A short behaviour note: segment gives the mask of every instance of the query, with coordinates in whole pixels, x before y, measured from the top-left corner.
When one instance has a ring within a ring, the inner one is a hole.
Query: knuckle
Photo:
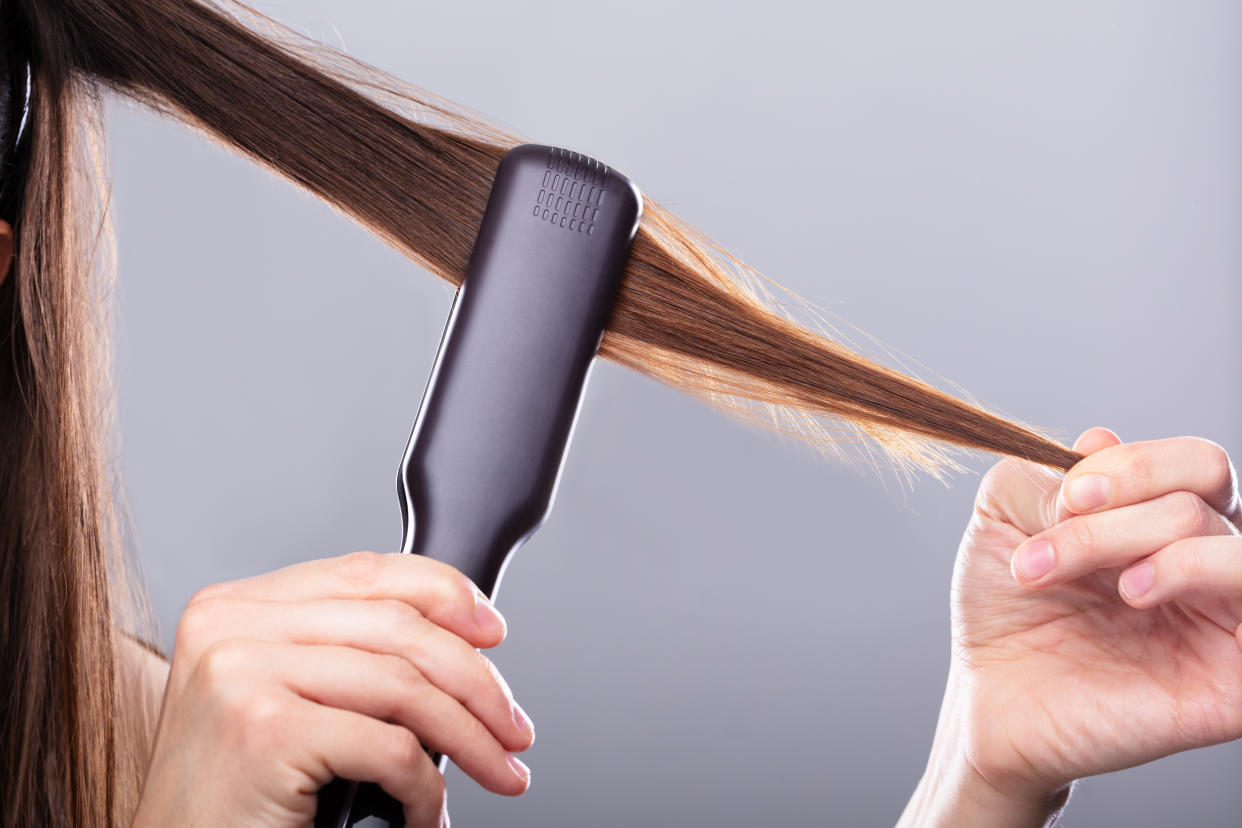
[[[1092,526],[1092,522],[1089,516],[1079,516],[1066,521],[1061,530],[1062,537],[1054,543],[1059,552],[1063,549],[1070,554],[1079,557],[1087,556],[1092,552],[1095,542],[1095,534]]]
[[[475,599],[475,589],[472,583],[464,574],[452,569],[446,569],[441,577],[437,579],[435,589],[440,603],[445,606],[468,607],[473,607]]]
[[[982,488],[995,485],[1002,481],[1007,474],[1011,472],[1011,467],[1018,462],[1015,458],[1010,457],[1006,457],[995,463],[990,467],[984,475],[981,482],[985,484]]]
[[[244,658],[244,649],[238,642],[231,640],[222,640],[213,643],[203,653],[199,662],[201,671],[205,677],[226,679],[239,669]]]
[[[199,659],[195,673],[199,684],[210,694],[219,695],[221,691],[237,686],[241,677],[251,669],[252,660],[248,647],[238,640],[221,640],[212,643],[205,649]]]
[[[335,563],[335,575],[348,586],[367,586],[376,582],[379,578],[383,563],[383,556],[371,551],[358,551],[336,558]]]
[[[1192,537],[1203,533],[1206,528],[1209,508],[1205,502],[1197,495],[1189,492],[1180,491],[1171,494],[1169,507],[1172,526],[1178,537]]]
[[[991,519],[1008,520],[1017,504],[1032,500],[1041,503],[1046,511],[1050,509],[1060,485],[1061,475],[1029,461],[1008,457],[994,464],[983,476],[974,501],[974,513]]]
[[[1019,473],[1019,467],[1023,466],[1023,461],[1010,457],[1006,457],[991,466],[982,478],[976,500],[985,499],[998,490],[1003,490],[1005,482],[1011,479]]]
[[[406,722],[418,721],[420,712],[428,702],[431,683],[420,669],[409,661],[399,656],[383,656],[384,661],[376,678],[381,678],[384,689],[380,695],[385,721]]]
[[[383,618],[382,623],[393,629],[403,628],[418,623],[423,619],[423,615],[418,609],[399,599],[387,598],[376,602],[377,607]]]
[[[1153,559],[1158,578],[1170,586],[1176,588],[1183,588],[1198,581],[1205,573],[1204,560],[1192,543],[1179,542],[1171,545]]]
[[[421,759],[423,752],[422,745],[413,733],[406,728],[394,725],[389,728],[381,749],[388,762],[394,767],[406,770],[412,770]]]
[[[287,729],[292,708],[284,699],[272,693],[247,694],[244,704],[233,706],[233,722],[248,743],[265,745],[277,743],[281,734]]]
[[[187,605],[178,622],[174,652],[192,650],[202,645],[209,638],[211,633],[218,625],[218,612],[223,599],[216,597],[201,597],[197,593]]]
[[[417,666],[407,659],[399,656],[386,656],[386,668],[392,676],[405,697],[413,697],[419,694],[428,683],[426,676]]]
[[[292,706],[289,699],[277,693],[270,687],[256,684],[255,678],[261,674],[260,661],[249,646],[240,641],[221,641],[214,644],[204,651],[195,673],[198,693],[216,718],[219,726],[247,749],[264,750],[279,743],[280,735],[289,729]]]
[[[215,583],[203,587],[198,590],[192,595],[187,604],[187,609],[195,606],[200,603],[206,603],[224,597],[230,586],[226,583]]]
[[[1154,479],[1154,471],[1150,454],[1141,446],[1133,444],[1126,448],[1123,465],[1125,476],[1129,478],[1137,491],[1149,491]]]
[[[1210,488],[1214,490],[1224,490],[1231,489],[1234,484],[1234,470],[1228,454],[1224,448],[1211,440],[1196,437],[1191,439],[1194,450],[1196,467],[1200,469],[1207,481]]]

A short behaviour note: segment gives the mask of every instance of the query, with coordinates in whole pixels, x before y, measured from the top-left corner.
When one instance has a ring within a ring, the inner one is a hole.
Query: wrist
[[[954,758],[942,757],[930,761],[899,824],[899,828],[1034,828],[1048,828],[1056,823],[1068,800],[1071,784],[1045,794],[1033,791],[1020,794],[1002,791],[992,785],[963,757]]]
[[[974,828],[1044,828],[1056,822],[1068,800],[1073,783],[1050,783],[1033,774],[989,773],[984,751],[972,741],[970,694],[957,665],[951,671],[928,763],[911,800],[899,823],[899,828]]]

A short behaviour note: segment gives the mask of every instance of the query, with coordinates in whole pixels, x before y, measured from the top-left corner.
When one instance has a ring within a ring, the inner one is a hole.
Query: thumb
[[[1102,427],[1094,427],[1085,431],[1078,437],[1073,446],[1073,450],[1085,456],[1092,454],[1103,449],[1119,445],[1123,443],[1116,433],[1109,429]],[[1065,505],[1062,498],[1062,491],[1058,490],[1055,507],[1055,521],[1058,523],[1075,515]]]
[[[1073,450],[1085,456],[1105,448],[1121,444],[1121,440],[1113,430],[1102,427],[1094,427],[1085,431],[1078,437],[1073,446]]]

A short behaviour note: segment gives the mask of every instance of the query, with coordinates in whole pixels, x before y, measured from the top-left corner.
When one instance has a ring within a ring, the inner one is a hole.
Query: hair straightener
[[[536,531],[549,513],[590,370],[607,322],[641,215],[642,195],[628,178],[591,158],[560,148],[527,144],[510,149],[500,162],[463,283],[458,290],[396,481],[403,519],[402,553],[427,555],[455,566],[493,599],[512,553]],[[385,828],[404,825],[402,806],[374,784],[335,780],[320,792],[315,828]],[[435,757],[443,771],[446,758]]]

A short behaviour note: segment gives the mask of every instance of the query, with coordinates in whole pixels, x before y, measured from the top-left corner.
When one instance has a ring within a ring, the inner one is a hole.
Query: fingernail
[[[1066,490],[1066,500],[1069,507],[1074,511],[1080,513],[1102,506],[1107,502],[1110,491],[1110,479],[1104,475],[1096,473],[1088,473],[1076,477],[1068,483]]]
[[[1138,598],[1149,592],[1154,584],[1154,565],[1150,562],[1141,562],[1122,573],[1120,580],[1121,589],[1127,598]]]
[[[530,776],[530,769],[520,760],[514,755],[510,754],[508,758],[508,762],[511,768],[517,776],[525,782],[529,782]]]
[[[498,631],[505,632],[507,627],[503,617],[481,592],[475,592],[475,615],[477,625],[483,630],[489,632]]]
[[[1039,540],[1019,549],[1014,558],[1014,568],[1020,580],[1027,581],[1036,580],[1051,571],[1055,563],[1055,553],[1052,544],[1045,540]]]
[[[533,737],[534,733],[533,721],[515,701],[512,706],[513,708],[513,719],[520,732],[524,735],[529,737]]]

